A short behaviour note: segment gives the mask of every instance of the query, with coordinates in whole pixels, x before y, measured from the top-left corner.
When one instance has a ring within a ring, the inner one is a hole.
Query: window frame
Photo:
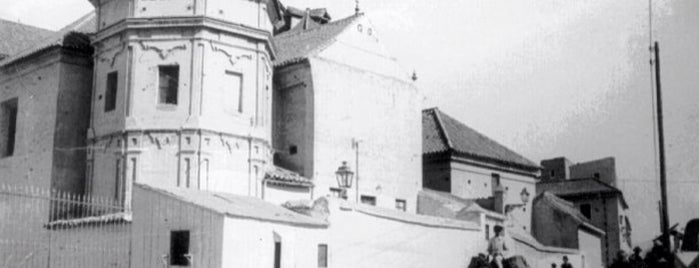
[[[397,210],[406,212],[407,210],[407,201],[404,199],[396,199],[395,202],[395,206]],[[399,204],[402,204],[402,207],[399,206]]]
[[[3,145],[3,149],[0,153],[0,158],[8,158],[13,156],[16,154],[17,146],[17,138],[19,115],[19,99],[16,97],[5,100],[0,105],[0,120],[3,125],[1,126],[4,130],[5,135],[2,138]]]
[[[112,71],[107,74],[105,89],[104,106],[104,113],[113,112],[116,108],[119,82],[119,78],[118,71]]]
[[[157,103],[159,107],[177,107],[179,104],[179,92],[180,66],[176,64],[172,64],[168,65],[158,65],[157,94]],[[172,75],[172,74],[176,74],[176,78],[174,82],[174,88],[170,87],[172,82],[168,82],[168,87],[164,90],[162,82],[163,80],[163,75],[168,73]],[[169,73],[167,70],[169,69],[175,72]],[[170,94],[174,94],[174,97],[170,96]]]
[[[375,196],[365,195],[361,195],[360,198],[360,203],[363,204],[367,205],[376,206],[376,204],[377,200]],[[372,202],[370,203],[366,202],[365,200]]]

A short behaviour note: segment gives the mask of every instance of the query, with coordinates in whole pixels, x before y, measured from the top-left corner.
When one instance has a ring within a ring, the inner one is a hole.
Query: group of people
[[[614,262],[610,266],[610,268],[661,268],[670,267],[668,261],[667,257],[669,254],[661,244],[655,243],[652,249],[644,257],[640,256],[642,251],[640,247],[633,248],[634,254],[629,256],[622,250],[618,252]]]

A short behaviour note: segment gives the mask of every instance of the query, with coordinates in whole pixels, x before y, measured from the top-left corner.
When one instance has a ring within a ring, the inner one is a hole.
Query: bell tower
[[[92,41],[95,48],[93,94],[89,140],[87,193],[130,201],[131,186],[135,182],[164,187],[180,187],[256,196],[266,165],[271,165],[271,87],[273,51],[271,41],[276,4],[272,1],[228,0],[90,0],[97,12],[98,30]]]

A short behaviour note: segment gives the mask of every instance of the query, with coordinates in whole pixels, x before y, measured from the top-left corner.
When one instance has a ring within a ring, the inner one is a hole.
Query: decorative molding
[[[209,41],[210,44],[213,52],[220,52],[228,57],[229,61],[233,67],[234,66],[242,59],[253,60],[253,56],[250,54],[242,54],[236,55],[228,50],[222,46],[216,45],[213,41]]]
[[[126,49],[127,45],[125,43],[120,46],[120,48],[115,51],[114,52],[114,53],[110,55],[105,50],[99,53],[104,55],[100,57],[100,62],[105,62],[109,61],[109,65],[113,68],[117,57],[122,54]]]
[[[144,51],[152,50],[158,53],[158,54],[162,60],[164,60],[171,55],[177,50],[184,50],[188,49],[186,44],[181,44],[172,46],[168,48],[169,47],[161,47],[149,44],[143,41],[139,41],[139,43]]]

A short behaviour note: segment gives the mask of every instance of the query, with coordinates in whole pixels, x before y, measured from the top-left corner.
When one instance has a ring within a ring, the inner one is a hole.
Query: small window
[[[274,268],[281,268],[282,246],[281,241],[275,241],[274,248]]]
[[[591,205],[589,204],[581,204],[580,206],[580,210],[581,212],[586,218],[591,219]]]
[[[555,177],[555,170],[550,170],[550,177],[553,178]]]
[[[289,154],[292,155],[296,155],[298,152],[298,147],[295,145],[293,145],[289,147]]]
[[[594,173],[594,178],[596,179],[600,179],[601,178],[600,173]]]
[[[485,227],[485,239],[488,240],[490,239],[490,225],[486,224]]]
[[[396,199],[396,208],[397,210],[406,211],[407,207],[406,202],[406,200],[398,199]]]
[[[319,244],[318,247],[318,267],[321,268],[327,268],[328,264],[328,248],[327,244]]]
[[[500,175],[496,173],[492,173],[494,174],[491,174],[491,184],[493,188],[495,188],[501,185]]]
[[[159,66],[159,103],[161,104],[178,105],[178,95],[179,73],[179,66],[174,65],[172,66]]]
[[[170,250],[170,265],[177,266],[190,266],[190,259],[189,249],[190,243],[190,231],[171,231]]]
[[[104,111],[107,112],[115,110],[116,104],[117,95],[118,81],[118,72],[112,72],[107,75],[107,80],[105,96],[105,100]]]
[[[362,195],[361,198],[361,203],[373,206],[377,205],[376,204],[376,198],[374,196],[370,196]]]
[[[8,100],[0,104],[0,157],[9,157],[14,155],[16,142],[17,121],[18,109],[18,98],[13,98],[15,99]]]

